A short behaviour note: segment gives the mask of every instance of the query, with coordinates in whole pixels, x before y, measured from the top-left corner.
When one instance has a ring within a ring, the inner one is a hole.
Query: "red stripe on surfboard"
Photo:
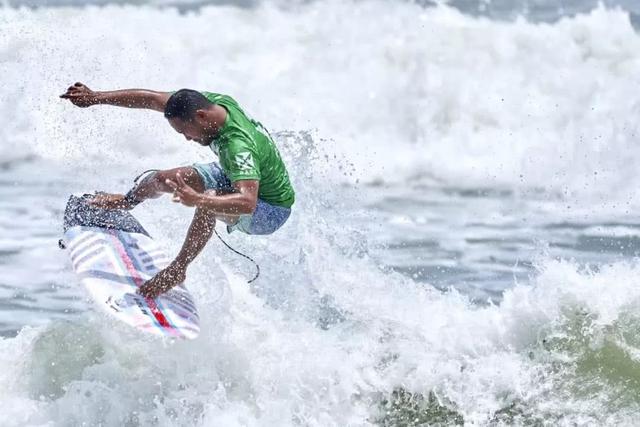
[[[137,286],[139,287],[144,284],[144,280],[139,275],[133,264],[132,260],[126,252],[122,243],[115,232],[110,232],[118,241],[118,251],[127,269]],[[144,297],[152,313],[160,325],[167,329],[172,330],[174,329],[163,314],[158,308],[153,298]]]

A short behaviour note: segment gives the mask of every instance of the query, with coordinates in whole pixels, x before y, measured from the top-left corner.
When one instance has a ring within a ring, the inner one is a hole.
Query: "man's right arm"
[[[75,105],[81,107],[88,107],[94,105],[103,104],[123,107],[151,109],[157,111],[163,112],[167,101],[171,95],[171,92],[161,92],[143,89],[128,89],[112,91],[93,91],[81,83],[76,83],[68,88],[66,93],[59,97],[67,99]]]

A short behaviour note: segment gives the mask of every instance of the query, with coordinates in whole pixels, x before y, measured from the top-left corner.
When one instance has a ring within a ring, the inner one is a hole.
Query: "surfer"
[[[227,95],[183,89],[173,92],[163,92],[141,89],[130,89],[102,92],[94,91],[81,83],[75,83],[61,96],[80,108],[102,104],[133,108],[143,108],[163,112],[170,125],[188,140],[210,148],[219,159],[219,163],[201,163],[150,173],[126,194],[98,193],[91,202],[94,206],[109,209],[132,209],[146,199],[158,197],[164,193],[172,193],[173,201],[196,209],[181,250],[172,263],[140,287],[139,293],[148,297],[157,297],[185,280],[188,267],[206,245],[213,233],[216,219],[226,223],[229,233],[235,230],[252,235],[268,235],[280,228],[289,218],[295,197],[286,168],[272,139],[262,124],[248,117],[235,100]]]

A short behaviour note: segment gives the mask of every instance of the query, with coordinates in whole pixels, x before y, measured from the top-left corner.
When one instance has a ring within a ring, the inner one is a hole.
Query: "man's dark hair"
[[[204,95],[197,91],[189,89],[181,89],[171,95],[165,106],[164,115],[166,119],[177,118],[186,121],[192,120],[197,110],[205,109],[209,108],[212,104]]]

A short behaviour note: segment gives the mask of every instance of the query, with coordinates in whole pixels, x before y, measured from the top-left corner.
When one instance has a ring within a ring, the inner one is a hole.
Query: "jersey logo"
[[[235,162],[239,170],[243,172],[253,172],[255,168],[254,162],[251,153],[241,153],[237,154],[235,158]]]

